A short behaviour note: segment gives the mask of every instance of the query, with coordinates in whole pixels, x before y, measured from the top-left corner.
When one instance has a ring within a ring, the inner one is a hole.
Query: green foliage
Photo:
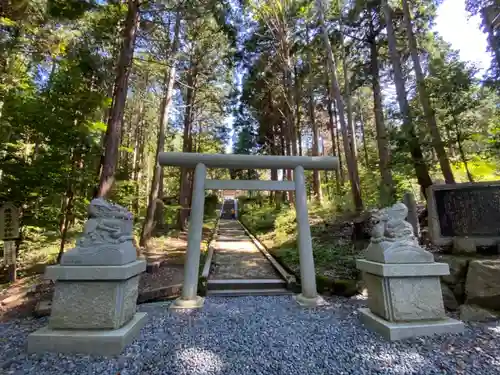
[[[257,197],[240,199],[240,217],[243,223],[266,244],[276,258],[292,271],[298,273],[300,268],[300,257],[298,252],[295,208],[283,206],[280,210]],[[357,275],[355,264],[355,259],[358,253],[350,242],[346,242],[338,232],[339,228],[334,225],[336,212],[331,210],[324,206],[310,204],[309,209],[314,258],[317,275],[336,282],[341,280],[356,279]]]
[[[219,197],[214,193],[205,196],[205,200],[204,211],[206,216],[211,217],[215,215],[215,213],[217,206],[219,202]]]

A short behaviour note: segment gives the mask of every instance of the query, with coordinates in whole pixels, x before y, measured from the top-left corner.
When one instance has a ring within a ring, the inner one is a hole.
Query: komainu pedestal
[[[405,204],[400,203],[378,212],[374,216],[378,222],[374,227],[371,242],[365,252],[365,260],[357,260],[357,268],[363,272],[363,277],[368,290],[368,309],[360,309],[362,319],[365,325],[389,339],[394,340],[426,335],[463,332],[464,327],[462,322],[446,317],[443,302],[440,280],[440,276],[449,274],[449,266],[445,263],[435,263],[432,254],[421,248],[413,234],[412,225],[405,221],[407,210]]]
[[[48,351],[102,355],[117,355],[136,337],[146,321],[146,313],[136,313],[136,304],[138,292],[139,275],[146,270],[146,261],[137,259],[137,253],[133,243],[133,219],[131,214],[121,206],[111,204],[101,199],[96,199],[91,202],[89,210],[89,218],[85,226],[83,235],[77,242],[77,246],[62,256],[60,265],[47,267],[45,278],[55,280],[55,289],[48,326],[33,333],[28,337],[28,352],[43,352]]]

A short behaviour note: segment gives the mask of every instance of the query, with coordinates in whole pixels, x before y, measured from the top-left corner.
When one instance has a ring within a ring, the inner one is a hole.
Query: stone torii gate
[[[311,235],[308,218],[307,197],[304,174],[304,170],[333,170],[338,168],[338,161],[336,157],[275,156],[253,155],[219,154],[175,153],[159,153],[159,164],[163,166],[175,166],[195,169],[193,180],[193,186],[188,236],[188,243],[185,263],[182,295],[172,304],[172,308],[197,308],[203,305],[204,299],[197,295],[198,280],[204,211],[205,190],[257,190],[280,191],[294,191],[296,210],[302,293],[295,297],[297,302],[304,306],[316,306],[322,301],[317,293]],[[247,169],[294,169],[294,181],[226,180],[206,180],[206,168]]]

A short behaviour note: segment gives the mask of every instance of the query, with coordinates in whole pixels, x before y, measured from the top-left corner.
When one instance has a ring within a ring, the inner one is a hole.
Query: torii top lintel
[[[293,169],[299,166],[309,170],[334,170],[338,168],[338,158],[329,156],[285,156],[263,155],[218,154],[185,153],[179,152],[164,152],[159,154],[159,164],[163,166],[175,166],[193,168],[200,163],[204,164],[208,168],[251,169]]]

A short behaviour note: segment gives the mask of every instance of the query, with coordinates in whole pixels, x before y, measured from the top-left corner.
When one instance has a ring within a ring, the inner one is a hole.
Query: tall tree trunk
[[[128,87],[128,79],[132,64],[137,27],[139,20],[139,0],[128,0],[128,8],[123,35],[123,43],[121,48],[115,83],[115,91],[113,97],[113,103],[108,122],[108,126],[105,141],[105,149],[99,185],[97,189],[97,197],[105,197],[111,189],[114,182],[114,178],[118,161],[119,148],[120,144],[120,136],[124,111]]]
[[[294,66],[294,70],[295,82],[294,86],[295,88],[295,96],[294,94],[296,108],[295,113],[296,126],[295,127],[295,147],[300,157],[302,155],[301,134],[300,128],[301,122],[301,113],[300,109],[301,97],[301,88],[299,76],[297,66]],[[297,148],[297,142],[298,144],[298,151]]]
[[[344,185],[345,181],[342,153],[341,148],[340,135],[338,129],[338,123],[337,108],[335,100],[331,97],[331,93],[330,96],[330,102],[332,103],[333,107],[333,116],[335,131],[335,138],[336,138],[338,154],[339,166],[338,170],[339,170],[340,181],[342,186]]]
[[[379,201],[382,206],[387,206],[395,200],[395,190],[391,170],[391,161],[389,143],[389,139],[385,125],[382,102],[382,94],[380,84],[380,72],[378,48],[376,38],[372,17],[369,24],[371,37],[370,44],[370,64],[372,83],[372,87],[374,106],[374,113],[377,137],[376,135],[379,160],[379,168],[381,179],[381,185]]]
[[[386,22],[387,34],[390,56],[393,67],[396,91],[400,110],[403,120],[403,130],[406,135],[409,148],[416,174],[417,179],[420,186],[422,195],[426,198],[426,189],[433,184],[426,164],[423,155],[421,148],[412,120],[406,93],[405,84],[401,67],[401,64],[396,42],[394,27],[392,21],[392,10],[386,0],[381,1],[382,6]]]
[[[337,77],[337,68],[334,57],[333,52],[325,22],[324,17],[322,0],[316,0],[316,5],[325,47],[329,65],[330,81],[332,85],[331,92],[334,96],[337,104],[343,137],[345,155],[348,168],[349,177],[351,185],[351,190],[355,207],[357,211],[362,211],[364,207],[362,199],[356,160],[353,159],[353,151],[350,144],[348,135],[347,126],[345,120],[344,105]]]
[[[328,93],[327,98],[328,103],[327,103],[329,119],[329,128],[331,137],[332,147],[332,156],[340,156],[340,153],[337,148],[337,138],[336,119],[334,119],[332,100],[331,96]],[[339,196],[341,193],[341,183],[340,179],[339,170],[341,170],[341,160],[339,157],[339,168],[334,171],[335,175],[336,185],[336,191]],[[326,82],[327,88],[330,87],[328,76],[326,73]]]
[[[464,164],[464,166],[469,182],[474,182],[474,178],[472,174],[469,169],[467,158],[464,149],[463,149],[461,133],[459,123],[457,118],[455,114],[452,114],[453,122],[455,127],[457,144],[461,159]]]
[[[73,150],[71,157],[71,171],[68,177],[66,190],[61,209],[60,231],[61,237],[59,252],[57,258],[57,263],[59,264],[64,251],[65,246],[67,238],[67,234],[70,226],[74,203],[75,191],[75,172],[79,163],[81,163],[82,156],[80,150]]]
[[[449,126],[445,126],[446,133],[447,139],[445,143],[448,145],[448,154],[452,161],[453,160],[454,160],[456,155],[455,154],[454,146],[453,141],[452,141],[454,137],[452,135],[451,130]]]
[[[186,100],[186,104],[184,118],[183,145],[183,152],[192,152],[192,135],[193,117],[195,90],[195,77],[197,74],[197,68],[192,60],[190,65],[191,69],[187,77]],[[180,185],[180,203],[181,208],[179,212],[177,226],[182,230],[184,230],[186,226],[189,214],[190,200],[190,189],[189,174],[187,168],[181,168]]]
[[[276,143],[276,139],[275,135],[279,133],[277,124],[272,124],[272,134],[270,148],[271,146],[271,154],[274,155],[279,155],[278,147]],[[274,200],[275,207],[278,209],[281,207],[281,199],[279,192],[275,191],[272,196]],[[271,180],[273,181],[277,181],[278,179],[278,170],[276,169],[271,169]]]
[[[144,153],[145,149],[146,141],[146,135],[147,129],[144,129],[144,116],[143,111],[137,125],[138,129],[137,136],[138,139],[136,147],[137,147],[137,154],[134,166],[134,175],[133,179],[135,188],[136,190],[134,198],[132,202],[132,211],[136,217],[139,215],[140,207],[140,185],[142,181],[142,177],[145,161]],[[146,159],[146,170],[148,170],[148,164]]]
[[[420,63],[416,39],[413,30],[410,12],[407,0],[403,0],[402,3],[405,26],[415,73],[416,77],[418,91],[420,100],[430,132],[434,148],[438,157],[439,163],[446,183],[450,184],[455,183],[455,181],[449,160],[443,143],[441,137],[439,129],[436,121],[435,112],[431,104],[425,83],[425,78]]]
[[[370,164],[368,151],[367,146],[367,139],[365,131],[365,127],[361,104],[359,104],[358,111],[358,115],[360,124],[360,128],[363,145],[365,164],[366,168],[370,170]]]
[[[311,125],[313,135],[312,140],[312,156],[319,156],[319,147],[318,143],[319,139],[318,134],[318,126],[315,117],[315,106],[313,88],[312,65],[312,59],[309,46],[307,49],[307,65],[309,77],[309,82],[307,87],[308,95],[308,110],[309,118]],[[319,170],[313,170],[313,188],[312,186],[314,200],[317,202],[322,202],[321,180]],[[310,45],[309,34],[309,29],[306,25],[306,34],[307,44]]]
[[[341,1],[339,0],[337,1],[340,13],[339,22],[340,34],[340,42],[342,65],[344,80],[344,87],[345,97],[344,101],[347,114],[347,121],[349,140],[351,146],[351,150],[353,154],[352,158],[356,161],[358,157],[358,153],[356,141],[356,136],[355,127],[353,119],[353,113],[351,95],[351,91],[349,74],[349,70],[346,51],[345,52],[344,34],[342,18],[342,10]]]
[[[160,107],[159,115],[158,136],[154,170],[150,191],[146,216],[140,238],[140,245],[145,247],[152,234],[155,226],[154,220],[157,206],[161,206],[163,202],[159,200],[163,177],[162,168],[159,164],[159,154],[165,150],[165,141],[166,129],[168,125],[168,121],[169,111],[172,99],[176,70],[176,56],[179,44],[179,35],[181,18],[181,14],[179,11],[176,16],[176,21],[174,29],[173,42],[167,61],[171,67],[165,72],[163,84],[164,88],[164,93]],[[160,209],[161,213],[157,214],[163,216],[163,210]]]

